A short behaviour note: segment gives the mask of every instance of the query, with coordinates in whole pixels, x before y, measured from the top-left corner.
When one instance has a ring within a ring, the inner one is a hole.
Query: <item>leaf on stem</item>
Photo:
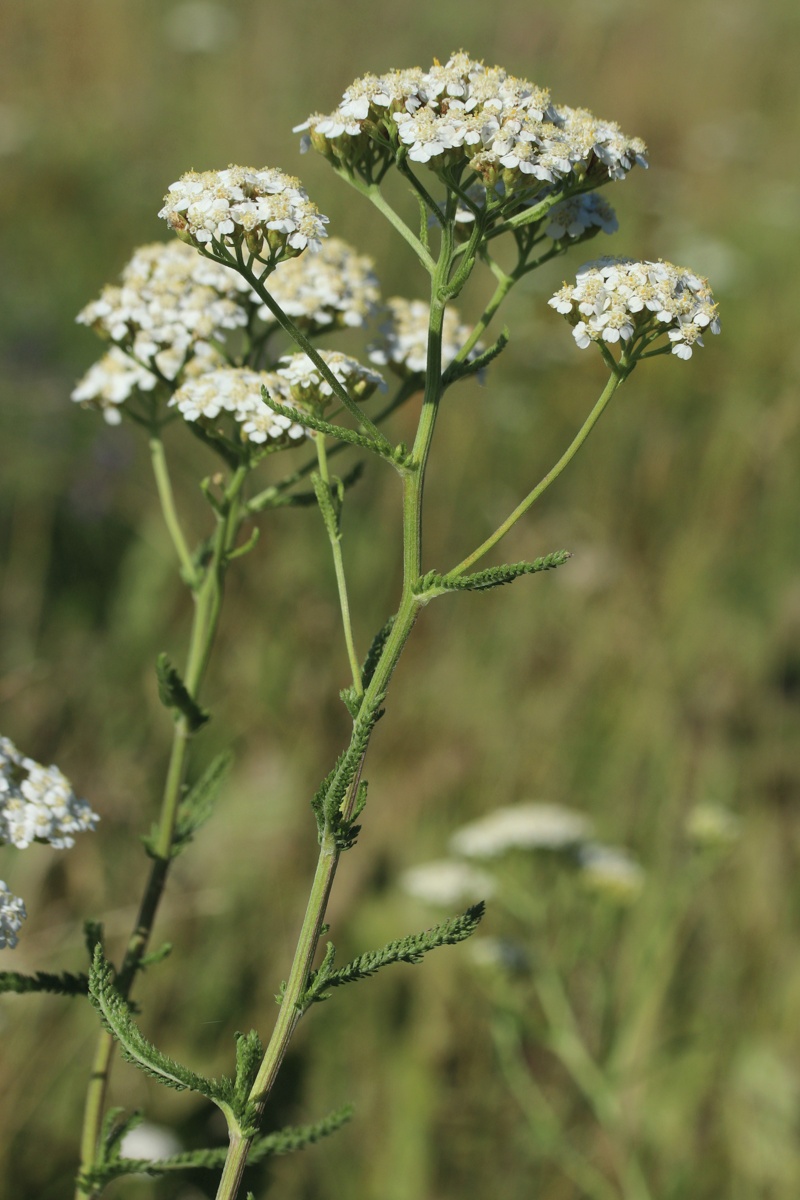
[[[570,552],[563,550],[535,559],[531,562],[524,561],[513,564],[504,564],[471,574],[453,576],[430,571],[416,581],[413,588],[414,592],[425,603],[434,598],[449,592],[462,591],[484,591],[509,583],[522,576],[554,569],[566,562],[571,556]]]
[[[176,668],[172,664],[165,653],[160,653],[156,664],[159,698],[165,707],[175,710],[187,718],[191,732],[195,732],[210,719],[210,714],[193,699]]]
[[[89,977],[89,994],[93,1005],[99,1014],[103,1025],[119,1043],[123,1057],[148,1075],[158,1080],[166,1086],[179,1091],[189,1090],[199,1093],[221,1106],[230,1102],[231,1084],[229,1080],[211,1080],[199,1075],[165,1055],[144,1037],[133,1019],[131,1008],[116,989],[113,980],[113,969],[98,945]]]
[[[203,774],[190,789],[179,805],[172,847],[173,858],[181,853],[192,840],[195,834],[210,817],[220,791],[229,773],[234,757],[229,750],[216,756]]]
[[[65,972],[58,974],[38,972],[34,975],[26,975],[12,971],[2,971],[0,975],[0,993],[12,993],[21,994],[31,992],[43,992],[67,996],[88,995],[88,976],[84,974]]]
[[[485,350],[464,362],[452,362],[443,375],[443,385],[446,387],[459,380],[479,374],[486,369],[491,362],[498,357],[509,343],[510,337],[509,329],[506,326],[493,344]]]
[[[391,457],[391,448],[387,442],[385,447],[371,438],[342,426],[330,423],[316,416],[293,407],[284,405],[273,399],[264,387],[262,390],[262,399],[276,413],[289,419],[302,427],[350,444],[358,445],[375,453],[382,457]]]
[[[484,914],[485,906],[483,902],[469,908],[461,915],[451,918],[432,928],[391,942],[380,949],[362,954],[340,969],[333,970],[333,954],[329,952],[320,968],[312,974],[303,999],[303,1009],[311,1004],[328,998],[331,989],[372,975],[385,966],[398,962],[417,964],[429,952],[443,945],[457,944],[470,936],[475,930]]]

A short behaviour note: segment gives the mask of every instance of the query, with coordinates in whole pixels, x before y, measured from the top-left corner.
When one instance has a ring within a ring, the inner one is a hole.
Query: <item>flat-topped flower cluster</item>
[[[333,114],[312,114],[296,131],[306,131],[302,147],[312,146],[345,169],[366,170],[370,155],[387,148],[405,147],[409,160],[437,168],[469,166],[488,188],[502,180],[507,193],[529,190],[534,183],[554,184],[565,179],[602,181],[623,178],[635,164],[646,166],[646,147],[640,139],[626,137],[615,123],[601,120],[586,110],[553,104],[548,90],[497,67],[488,67],[463,52],[454,53],[444,65],[435,62],[427,71],[416,68],[360,77],[347,89]]]
[[[232,166],[224,170],[186,173],[170,186],[159,214],[179,237],[193,245],[210,251],[233,250],[245,239],[248,252],[258,257],[264,256],[273,263],[291,257],[308,248],[315,249],[326,235],[325,226],[329,221],[309,198],[299,180],[276,169]]]
[[[76,796],[68,780],[56,766],[45,767],[21,753],[10,739],[0,736],[0,844],[7,843],[24,850],[34,842],[46,843],[59,850],[73,846],[75,833],[94,829],[99,819],[86,801]],[[0,949],[17,945],[17,932],[26,914],[24,902],[12,894],[5,883],[0,880]]]
[[[550,306],[567,317],[573,325],[573,335],[578,346],[584,349],[593,342],[613,343],[629,343],[640,337],[647,346],[666,331],[673,354],[682,359],[690,359],[694,345],[703,345],[702,335],[705,330],[717,334],[720,330],[717,307],[707,280],[691,271],[666,262],[636,261],[626,258],[604,258],[581,267],[575,285],[565,284],[548,302]]]
[[[283,357],[276,371],[256,371],[246,368],[223,368],[187,381],[175,393],[168,403],[178,409],[186,421],[213,422],[223,414],[230,414],[239,427],[243,440],[274,448],[297,443],[307,436],[307,430],[287,415],[275,412],[264,399],[264,392],[280,405],[309,412],[324,408],[333,398],[333,389],[315,364],[304,353]],[[365,399],[378,387],[385,387],[382,376],[352,357],[336,351],[321,351],[321,357],[338,382],[354,397]]]

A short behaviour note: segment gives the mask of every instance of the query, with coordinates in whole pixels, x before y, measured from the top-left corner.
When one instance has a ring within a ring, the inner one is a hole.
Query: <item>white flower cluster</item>
[[[629,903],[637,897],[644,886],[645,880],[644,870],[624,849],[591,843],[581,848],[579,855],[580,878],[583,884],[588,890],[619,903]]]
[[[556,804],[530,803],[499,808],[485,817],[464,826],[453,835],[450,844],[451,851],[468,858],[491,858],[500,856],[514,849],[531,850],[560,851],[573,848],[585,842],[590,834],[590,824],[582,814]]]
[[[553,105],[548,91],[497,67],[490,68],[459,51],[443,65],[436,63],[429,69],[393,70],[382,76],[367,75],[348,87],[338,108],[330,115],[315,114],[296,129],[309,131],[303,141],[342,164],[356,166],[371,137],[376,145],[388,140],[407,146],[409,160],[439,167],[468,163],[489,187],[503,177],[508,192],[530,189],[536,181],[551,184],[576,174],[590,174],[600,181],[623,178],[635,163],[646,166],[644,143],[624,136],[615,123],[601,121],[587,111]]]
[[[666,262],[639,262],[624,258],[604,258],[581,267],[575,285],[565,284],[547,303],[570,320],[577,345],[582,348],[601,340],[605,343],[630,342],[635,336],[644,338],[643,345],[648,345],[665,331],[672,345],[671,352],[681,359],[690,359],[694,344],[703,346],[702,332],[720,333],[716,304],[707,281],[694,273]]]
[[[514,851],[533,852],[557,856],[564,865],[576,871],[579,881],[586,889],[616,903],[633,901],[642,889],[645,878],[644,871],[625,850],[592,841],[592,825],[581,813],[557,804],[527,803],[504,807],[462,827],[450,839],[449,850],[456,857],[421,865],[401,875],[401,885],[408,894],[431,903],[447,905],[488,897],[502,890],[498,877],[461,860],[487,860],[500,858]]]
[[[56,848],[67,848],[74,844],[73,834],[94,829],[99,819],[85,800],[76,797],[69,782],[56,766],[46,767],[21,754],[9,739],[0,737],[0,842],[8,842],[21,849],[29,846],[33,841],[46,842]]]
[[[328,220],[309,199],[299,180],[276,169],[268,168],[260,169],[232,166],[224,170],[186,173],[170,186],[159,214],[182,239],[198,247],[211,249],[214,243],[234,246],[245,237],[250,252],[260,255],[265,248],[270,262],[295,256],[307,248],[318,249]]]
[[[120,407],[137,391],[145,392],[153,390],[158,381],[154,374],[138,364],[118,347],[114,347],[90,368],[71,393],[72,400],[101,411],[108,424],[117,425],[121,420]]]
[[[317,365],[303,352],[280,358],[281,365],[276,373],[288,387],[293,401],[305,407],[316,408],[323,407],[330,402],[334,395],[333,387],[323,376]],[[362,364],[356,359],[341,352],[322,350],[320,356],[332,374],[352,398],[358,400],[365,400],[378,388],[385,391],[386,385],[381,374]]]
[[[596,192],[590,192],[569,197],[555,205],[549,210],[546,217],[547,223],[544,229],[545,235],[554,240],[566,238],[579,239],[589,232],[598,230],[608,234],[616,232],[619,227],[617,216],[613,208],[603,196]]]
[[[99,297],[80,312],[76,321],[91,327],[125,349],[141,365],[152,368],[169,380],[175,379],[196,346],[246,324],[247,315],[238,298],[237,273],[226,267],[203,259],[190,247],[176,240],[169,243],[148,244],[137,249],[122,273],[122,286],[106,286]]]
[[[23,921],[27,915],[24,903],[20,898],[12,894],[6,884],[0,879],[0,949],[9,948],[14,948],[18,942],[17,936]]]
[[[393,297],[387,301],[385,316],[379,327],[379,338],[370,345],[368,353],[372,362],[390,367],[401,376],[425,372],[427,364],[428,330],[430,315],[429,305],[425,301]],[[442,336],[442,367],[449,365],[461,349],[471,332],[470,327],[463,322],[457,309],[449,306],[445,312]],[[479,343],[468,355],[468,359],[473,359],[482,351]]]
[[[426,903],[449,907],[465,903],[473,903],[490,898],[496,890],[495,880],[487,873],[464,863],[446,859],[422,864],[404,872],[400,879],[400,885],[407,894]]]
[[[0,844],[9,843],[20,849],[26,849],[36,840],[60,849],[74,845],[74,834],[94,829],[99,819],[85,800],[76,797],[69,782],[56,766],[45,767],[19,752],[9,739],[0,736]],[[23,900],[11,893],[5,882],[0,881],[0,949],[16,947],[20,927],[27,914]]]
[[[189,380],[180,387],[169,401],[169,405],[177,407],[185,419],[190,422],[202,419],[213,421],[223,413],[231,414],[240,425],[243,439],[259,444],[290,445],[306,437],[306,431],[295,422],[272,411],[262,398],[262,388],[267,388],[268,392],[282,403],[290,402],[289,388],[276,372],[258,372],[244,368],[224,368],[215,370]]]
[[[330,238],[323,242],[318,253],[289,260],[281,264],[269,278],[268,289],[283,310],[302,328],[362,327],[374,313],[380,297],[379,284],[370,258],[359,254],[342,239]],[[261,319],[270,323],[274,318],[265,305],[257,312]]]

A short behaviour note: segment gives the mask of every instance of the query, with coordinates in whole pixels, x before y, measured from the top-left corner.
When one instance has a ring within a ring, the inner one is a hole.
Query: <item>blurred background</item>
[[[344,859],[329,915],[342,959],[439,919],[398,885],[404,869],[443,854],[452,830],[499,805],[535,799],[568,805],[590,816],[601,838],[627,847],[647,873],[638,902],[602,918],[532,863],[514,868],[549,905],[549,945],[597,1058],[629,1025],[653,929],[670,925],[668,961],[647,1020],[638,1018],[619,1138],[641,1164],[653,1198],[779,1200],[800,1189],[800,750],[800,667],[798,243],[798,7],[787,0],[676,0],[668,7],[616,0],[338,5],[154,0],[5,0],[0,18],[0,148],[1,164],[0,482],[0,728],[29,756],[58,764],[103,818],[98,832],[66,855],[45,847],[0,852],[0,875],[29,907],[18,949],[0,956],[3,970],[84,969],[81,919],[102,918],[113,949],[129,931],[147,867],[137,837],[150,826],[162,782],[171,724],[157,701],[153,663],[161,649],[181,661],[188,609],[158,512],[142,438],[70,403],[70,389],[103,348],[73,317],[124,265],[136,245],[166,237],[156,216],[165,188],[186,169],[269,164],[299,175],[338,233],[375,257],[386,294],[424,295],[419,269],[386,226],[313,154],[301,159],[292,127],[313,111],[328,111],[357,74],[431,62],[460,48],[551,88],[556,101],[589,108],[647,141],[652,167],[605,191],[620,216],[620,232],[529,278],[507,305],[512,343],[487,382],[448,397],[432,459],[426,565],[446,567],[478,543],[557,458],[604,383],[598,356],[580,353],[545,299],[586,259],[602,252],[671,259],[710,277],[724,329],[686,364],[671,358],[642,366],[618,396],[580,457],[505,545],[508,561],[569,547],[575,558],[559,572],[426,609],[401,666],[369,759],[370,803],[359,847]],[[256,1026],[268,1036],[316,854],[308,799],[343,743],[347,720],[336,694],[347,678],[333,577],[319,514],[308,508],[265,517],[260,548],[232,571],[223,628],[204,696],[216,717],[198,745],[198,763],[232,742],[237,765],[215,818],[176,868],[155,936],[176,948],[138,987],[145,1030],[167,1052],[210,1074],[231,1069],[233,1031]],[[589,1195],[541,1141],[491,1034],[507,1016],[518,1035],[515,1069],[542,1081],[559,1126],[609,1180],[607,1196],[646,1197],[619,1180],[605,1133],[548,1046],[548,1024],[523,973],[498,992],[462,946],[338,993],[303,1023],[269,1115],[271,1123],[309,1120],[353,1100],[354,1122],[323,1145],[252,1172],[251,1189],[290,1200],[570,1199]],[[86,1003],[10,995],[0,1004],[0,1197],[21,1200],[68,1198],[96,1021]],[[394,481],[371,464],[347,509],[345,550],[360,646],[382,623],[398,596],[398,499]],[[175,1130],[185,1146],[222,1142],[225,1133],[197,1098],[166,1092],[119,1065],[111,1100]],[[725,805],[741,818],[739,843],[688,892],[687,812],[706,803]],[[172,439],[179,503],[198,536],[205,518],[195,482],[209,468],[201,448]],[[125,1180],[109,1197],[213,1197],[214,1184],[197,1172],[184,1183]],[[485,932],[537,940],[490,908]],[[462,307],[474,316],[491,287],[475,277]]]

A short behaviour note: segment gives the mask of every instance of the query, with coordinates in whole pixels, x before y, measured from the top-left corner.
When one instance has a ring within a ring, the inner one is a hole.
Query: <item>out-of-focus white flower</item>
[[[600,231],[611,234],[619,228],[617,216],[613,208],[599,192],[591,192],[570,197],[553,206],[547,213],[547,222],[544,233],[554,240],[565,238],[578,239],[590,231]]]
[[[191,355],[212,339],[224,337],[225,331],[245,327],[248,312],[241,302],[241,278],[231,269],[200,257],[195,250],[176,239],[172,242],[148,244],[137,249],[123,271],[121,286],[106,286],[99,297],[80,312],[76,321],[90,326],[128,352],[135,361],[170,380],[175,379]]]
[[[76,386],[71,395],[72,400],[100,411],[108,424],[116,425],[121,422],[120,406],[137,391],[150,392],[158,383],[156,376],[133,360],[118,347],[114,347],[89,369]]]
[[[450,841],[450,851],[468,858],[490,858],[500,856],[514,849],[554,851],[568,850],[581,844],[591,835],[590,823],[582,814],[556,804],[529,803],[500,808],[481,819],[464,826],[453,835]]]
[[[705,849],[726,849],[732,845],[740,838],[741,822],[737,816],[721,805],[710,803],[696,805],[689,813],[686,823],[686,835],[695,846]]]
[[[185,53],[211,54],[223,50],[232,42],[238,31],[238,18],[221,4],[208,0],[185,0],[170,9],[165,18],[165,30],[167,38],[176,50]]]
[[[643,337],[647,346],[665,331],[672,344],[672,353],[683,359],[691,358],[694,344],[702,346],[702,334],[707,330],[715,334],[721,332],[717,309],[707,280],[687,269],[665,262],[636,261],[625,258],[603,258],[583,266],[578,273],[575,285],[565,284],[547,303],[573,323],[573,336],[581,349],[601,340],[608,345]]]
[[[386,303],[386,314],[379,327],[380,336],[369,347],[369,359],[376,364],[389,366],[401,376],[425,372],[427,364],[428,332],[431,307],[424,301],[393,297]],[[459,352],[471,333],[471,327],[463,322],[457,309],[449,307],[445,312],[442,336],[442,368],[448,366]],[[482,346],[478,343],[469,354],[468,359],[473,359],[481,352]]]
[[[24,903],[20,898],[11,893],[5,882],[0,880],[0,949],[8,948],[13,949],[18,943],[17,935],[23,922],[27,915]]]
[[[86,801],[76,797],[69,782],[55,765],[46,767],[21,754],[9,739],[0,737],[0,842],[8,842],[21,849],[36,841],[48,843],[57,849],[74,845],[73,834],[94,829],[99,819]]]
[[[458,861],[446,859],[419,865],[404,872],[400,878],[400,885],[408,895],[428,903],[447,907],[464,903],[473,903],[489,898],[496,890],[495,880],[488,874]]]
[[[325,239],[316,255],[304,255],[281,264],[269,278],[268,289],[283,310],[303,328],[362,327],[374,313],[380,297],[379,285],[370,258],[359,254],[340,238]],[[265,305],[257,313],[264,321],[271,322],[274,318]]]
[[[282,415],[276,414],[262,399],[262,387],[285,405],[292,401],[287,383],[276,372],[258,372],[244,368],[221,368],[188,380],[178,389],[170,400],[168,405],[177,407],[184,419],[190,422],[201,420],[214,421],[224,413],[230,414],[240,424],[243,438],[257,444],[292,445],[306,437],[306,432],[301,426]]]
[[[120,1153],[122,1157],[138,1160],[157,1161],[168,1158],[181,1152],[183,1147],[180,1141],[172,1131],[166,1127],[147,1122],[142,1122],[124,1134],[120,1146]]]
[[[629,902],[637,898],[643,888],[645,880],[645,871],[624,849],[592,843],[582,846],[579,852],[580,878],[587,888],[596,893],[624,903]]]
[[[187,173],[170,186],[159,214],[180,238],[196,246],[212,250],[215,243],[232,249],[245,238],[248,252],[264,256],[272,263],[297,255],[307,248],[318,249],[328,220],[309,199],[299,180],[273,168],[257,169],[232,165],[225,170]]]
[[[524,947],[511,939],[488,936],[480,936],[468,939],[467,954],[477,966],[493,969],[499,969],[512,973],[524,972],[530,965],[529,957]]]

